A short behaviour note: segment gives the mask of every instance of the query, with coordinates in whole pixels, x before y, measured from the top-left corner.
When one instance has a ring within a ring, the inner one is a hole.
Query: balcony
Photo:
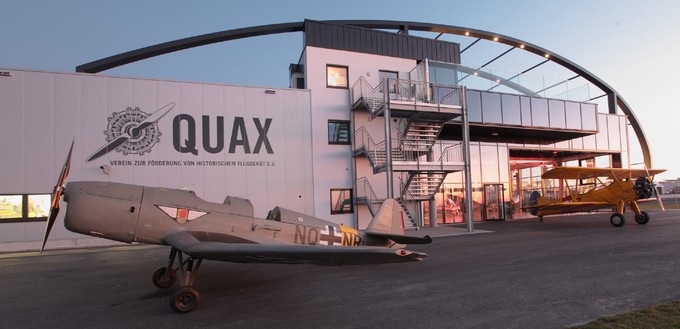
[[[372,118],[382,115],[386,107],[390,109],[392,117],[403,118],[416,118],[420,121],[433,121],[438,122],[452,120],[462,115],[462,101],[461,88],[451,85],[436,84],[398,79],[388,79],[381,82],[374,88],[364,77],[360,77],[354,84],[350,90],[351,106],[353,110],[366,110],[370,112]]]

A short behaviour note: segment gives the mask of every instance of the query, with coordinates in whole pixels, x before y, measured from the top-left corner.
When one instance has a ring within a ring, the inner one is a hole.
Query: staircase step
[[[405,216],[404,221],[404,228],[406,229],[410,229],[417,228],[417,224],[416,226],[414,215],[416,214],[411,214],[408,209],[408,208],[405,203],[401,198],[396,199],[396,200],[404,211]]]
[[[409,151],[417,150],[428,151],[435,143],[444,123],[442,122],[423,122],[413,121],[408,124],[406,131],[402,136],[402,148]]]

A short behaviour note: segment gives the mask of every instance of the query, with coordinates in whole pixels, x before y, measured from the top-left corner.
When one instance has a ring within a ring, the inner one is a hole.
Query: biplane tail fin
[[[536,216],[540,207],[540,206],[549,204],[549,203],[546,199],[541,196],[540,192],[536,191],[533,191],[530,196],[529,202],[530,206],[528,207],[529,209],[530,214]]]
[[[366,234],[373,236],[392,240],[400,244],[429,244],[432,240],[429,236],[421,237],[414,237],[405,235],[404,224],[404,211],[400,204],[395,199],[388,199],[384,201],[365,231]]]

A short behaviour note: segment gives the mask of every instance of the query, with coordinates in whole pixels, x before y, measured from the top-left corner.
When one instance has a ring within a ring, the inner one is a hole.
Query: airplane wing
[[[574,167],[558,167],[545,172],[541,177],[544,179],[585,179],[597,177],[605,177],[621,179],[628,178],[634,178],[648,176],[652,176],[666,171],[662,169],[638,169],[616,168],[596,168]]]
[[[606,202],[557,202],[541,206],[540,205],[532,206],[538,208],[539,214],[547,215],[564,213],[583,212],[591,211],[614,206],[610,203]]]
[[[200,241],[189,231],[179,231],[166,234],[161,240],[188,255],[196,258],[243,263],[315,264],[320,265],[346,265],[392,263],[422,260],[427,254],[400,249],[394,249],[378,247],[354,247],[310,245],[276,244],[232,243],[205,241]]]

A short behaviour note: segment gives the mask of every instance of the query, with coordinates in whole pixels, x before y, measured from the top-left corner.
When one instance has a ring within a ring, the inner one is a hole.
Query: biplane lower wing
[[[567,213],[584,212],[596,210],[609,207],[613,207],[612,203],[604,202],[558,202],[549,204],[532,206],[527,208],[537,208],[537,215],[540,216],[558,214]]]
[[[209,241],[199,241],[190,231],[178,231],[166,235],[161,239],[166,243],[194,258],[243,263],[309,264],[324,265],[348,265],[373,264],[418,261],[426,257],[426,254],[406,250],[367,246],[361,247],[310,245],[273,244],[239,243],[229,243]]]
[[[545,172],[542,176],[543,179],[585,179],[597,177],[605,177],[621,179],[651,176],[664,172],[666,170],[660,169],[638,169],[616,168],[596,168],[574,167],[558,167]]]

